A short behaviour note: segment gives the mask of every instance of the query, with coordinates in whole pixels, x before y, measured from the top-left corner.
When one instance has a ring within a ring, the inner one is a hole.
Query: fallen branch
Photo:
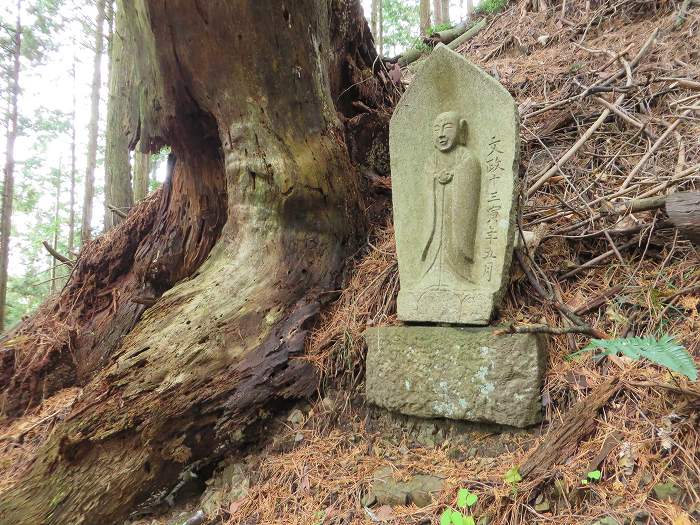
[[[74,266],[75,262],[64,256],[58,252],[46,241],[42,241],[42,244],[47,251],[52,256],[61,263],[65,264],[70,267]]]
[[[660,147],[676,128],[683,121],[683,117],[687,116],[699,108],[692,107],[682,112],[680,116],[672,123],[648,150],[629,174],[621,186],[621,190],[627,188],[637,173],[639,173],[653,153]]]
[[[118,208],[112,205],[108,205],[108,209],[109,209],[118,216],[124,219],[125,218],[127,217],[127,213],[126,213],[122,211]]]
[[[525,258],[525,254],[517,248],[514,252],[526,277],[537,293],[544,301],[551,302],[559,312],[576,326],[581,327],[588,326],[571,308],[555,298],[545,290],[539,281],[534,275]],[[590,335],[599,339],[607,339],[610,337],[605,333],[593,327],[590,327]]]
[[[627,70],[624,66],[614,74],[604,80],[596,82],[581,93],[553,103],[543,108],[524,115],[523,119],[525,119],[544,113],[567,104],[584,98],[592,93],[596,88],[609,85],[616,80],[626,74]],[[629,64],[630,68],[634,68],[648,52],[658,36],[660,28],[657,28],[645,42],[638,53]]]
[[[612,256],[616,254],[615,249],[611,249],[579,266],[563,275],[561,279],[565,279],[571,277],[584,270],[602,262]],[[638,244],[640,240],[638,237],[634,239],[629,241],[620,246],[617,250],[622,250]]]
[[[454,50],[461,45],[467,42],[476,36],[486,25],[486,19],[481,19],[468,29],[461,33],[461,35],[450,41],[447,45],[450,49]],[[399,66],[404,67],[414,62],[422,56],[425,52],[425,48],[415,47],[406,51],[399,57],[397,59]]]
[[[584,399],[575,404],[564,416],[563,421],[547,434],[545,438],[519,468],[520,476],[535,479],[547,479],[555,476],[553,470],[555,466],[562,463],[572,456],[578,444],[596,429],[596,418],[599,412],[620,389],[620,384],[617,378],[613,378],[594,389],[592,393]]]
[[[447,45],[450,49],[454,50],[463,44],[467,42],[476,36],[486,25],[486,19],[482,18],[460,36],[452,41]]]
[[[522,334],[526,333],[559,335],[570,334],[584,334],[593,337],[597,337],[597,331],[589,325],[585,325],[565,327],[554,327],[543,324],[528,324],[518,325],[512,323],[506,327],[495,330],[493,335],[518,334]]]

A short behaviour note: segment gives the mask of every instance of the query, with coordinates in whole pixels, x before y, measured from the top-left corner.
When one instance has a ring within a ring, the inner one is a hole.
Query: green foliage
[[[383,0],[383,38],[384,46],[392,48],[391,54],[396,54],[412,46],[419,32],[419,19],[418,0]]]
[[[463,488],[458,491],[457,499],[456,503],[458,507],[463,509],[470,508],[475,505],[478,500],[478,496],[467,489]]]
[[[581,480],[581,484],[586,485],[592,482],[601,480],[602,474],[600,470],[594,470],[589,472],[588,471],[586,479]]]
[[[509,0],[482,0],[478,6],[475,12],[482,14],[494,14],[499,12],[503,10],[507,5]]]
[[[456,510],[449,507],[445,509],[441,515],[440,521],[440,525],[475,525],[475,521],[470,509],[478,502],[478,496],[465,488],[461,488],[458,492],[456,500],[456,505],[460,510]]]
[[[513,486],[523,480],[520,474],[517,466],[507,471],[504,477],[504,481],[509,484]]]
[[[644,358],[654,363],[686,376],[692,381],[697,381],[697,369],[693,359],[684,347],[677,342],[672,336],[665,335],[658,339],[651,337],[635,337],[604,340],[594,339],[583,349],[568,357],[573,358],[585,352],[601,349],[603,355],[614,355],[621,354],[632,359],[637,360]]]
[[[433,26],[429,27],[427,30],[427,34],[429,35],[452,28],[455,25],[452,23],[443,23]]]

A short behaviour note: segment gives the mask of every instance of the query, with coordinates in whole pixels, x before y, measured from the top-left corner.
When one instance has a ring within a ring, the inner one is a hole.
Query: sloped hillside
[[[367,207],[373,230],[337,298],[328,307],[307,344],[307,356],[326,377],[318,399],[272,421],[262,434],[269,438],[221,464],[208,482],[183,480],[179,490],[158,508],[165,517],[134,517],[133,523],[156,523],[299,524],[437,523],[446,505],[453,505],[458,489],[467,488],[479,497],[471,511],[478,524],[688,524],[700,521],[700,385],[646,361],[615,357],[595,361],[589,356],[566,360],[591,340],[629,336],[674,336],[700,364],[700,267],[697,248],[671,225],[663,206],[670,195],[700,187],[700,6],[693,2],[630,0],[563,0],[537,12],[530,0],[523,0],[488,18],[484,30],[458,50],[501,81],[518,101],[521,118],[521,203],[519,227],[534,234],[526,250],[519,253],[500,320],[508,330],[551,332],[549,367],[543,394],[545,422],[533,431],[496,433],[492,429],[395,418],[363,404],[364,328],[396,323],[394,300],[399,287],[390,210],[390,181],[375,173],[367,173],[372,195]],[[0,440],[1,491],[31,460],[32,452],[68,408],[75,391],[62,392],[10,427],[0,427],[0,436],[22,436],[22,443]],[[384,504],[375,481],[381,471],[400,481],[427,475],[442,479],[440,496],[425,506]]]

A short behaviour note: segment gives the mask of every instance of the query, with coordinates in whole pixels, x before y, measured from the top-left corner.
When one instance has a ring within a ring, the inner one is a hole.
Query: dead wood
[[[76,262],[64,256],[55,250],[53,248],[47,241],[42,241],[42,244],[49,254],[53,256],[57,260],[62,263],[66,264],[68,266],[72,267]]]
[[[687,238],[697,245],[700,245],[700,191],[694,191],[692,192],[677,192],[668,196],[666,200],[666,211],[671,221],[678,230]]]
[[[596,387],[586,398],[580,401],[565,414],[562,422],[552,428],[535,450],[529,454],[518,470],[522,477],[542,481],[554,477],[556,467],[574,454],[576,447],[597,427],[596,419],[600,411],[620,389],[620,383],[617,378],[613,378]]]

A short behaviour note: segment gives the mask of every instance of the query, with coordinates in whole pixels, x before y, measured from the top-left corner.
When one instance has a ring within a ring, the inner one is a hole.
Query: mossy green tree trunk
[[[134,199],[132,189],[132,182],[130,160],[130,150],[134,148],[139,129],[133,129],[132,123],[138,120],[138,106],[137,91],[133,85],[136,80],[134,72],[135,62],[130,56],[125,56],[128,45],[124,41],[128,34],[124,30],[126,22],[122,10],[116,10],[116,29],[110,41],[110,67],[105,150],[105,196],[104,227],[105,231],[122,221],[120,213],[127,213],[133,205]]]
[[[346,260],[363,234],[361,191],[346,143],[358,144],[353,135],[370,114],[356,114],[385,104],[388,88],[372,74],[376,53],[357,0],[298,0],[294,2],[157,0],[120,0],[117,11],[124,17],[126,55],[133,61],[139,110],[127,126],[151,152],[167,144],[172,148],[169,180],[158,194],[149,198],[110,234],[87,245],[68,285],[46,312],[76,326],[66,340],[35,360],[18,343],[8,344],[0,356],[0,387],[4,388],[5,411],[11,414],[38,400],[37,390],[45,392],[77,382],[85,384],[82,396],[45,444],[28,473],[0,497],[4,521],[18,525],[115,523],[157,493],[172,489],[182,472],[201,469],[255,436],[258,421],[277,407],[316,391],[317,373],[302,357],[305,335],[329,290],[334,290]],[[44,327],[45,318],[33,318],[16,332],[28,340]]]

